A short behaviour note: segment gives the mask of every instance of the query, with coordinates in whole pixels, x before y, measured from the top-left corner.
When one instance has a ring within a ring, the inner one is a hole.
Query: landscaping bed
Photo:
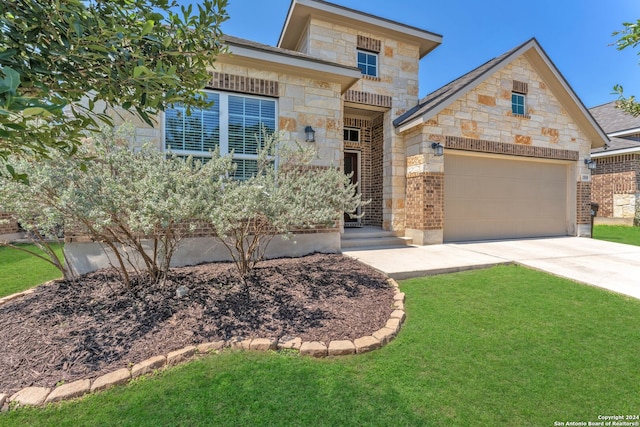
[[[352,259],[338,255],[316,254],[301,258],[264,261],[243,283],[232,263],[216,263],[171,269],[167,282],[155,285],[146,283],[142,278],[136,278],[131,290],[126,289],[114,271],[101,271],[84,276],[76,282],[57,282],[36,288],[34,293],[0,306],[0,392],[11,393],[28,386],[50,387],[83,378],[93,378],[161,354],[190,345],[234,338],[270,338],[299,337],[304,341],[352,340],[372,333],[384,326],[393,310],[393,290],[382,273]],[[185,296],[177,297],[176,290],[182,286],[188,288]]]

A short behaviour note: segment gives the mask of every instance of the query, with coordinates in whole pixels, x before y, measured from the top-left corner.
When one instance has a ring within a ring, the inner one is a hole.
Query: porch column
[[[444,212],[444,166],[443,157],[435,157],[430,154],[420,154],[407,157],[406,174],[406,223],[405,236],[413,239],[413,243],[418,245],[441,244],[443,240]]]

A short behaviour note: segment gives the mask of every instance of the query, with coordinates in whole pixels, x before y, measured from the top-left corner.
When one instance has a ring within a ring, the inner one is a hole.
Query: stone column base
[[[411,238],[414,244],[418,245],[422,245],[443,244],[443,229],[431,230],[427,230],[405,229],[405,237]]]

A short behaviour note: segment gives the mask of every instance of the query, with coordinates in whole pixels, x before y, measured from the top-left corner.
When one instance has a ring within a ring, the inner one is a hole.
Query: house
[[[206,93],[214,103],[210,109],[186,116],[178,107],[161,115],[155,129],[138,122],[137,139],[180,154],[206,157],[210,148],[219,147],[222,153],[233,151],[240,179],[256,170],[256,131],[261,125],[283,133],[285,141],[305,141],[308,128],[315,130],[314,142],[320,154],[317,166],[340,165],[347,172],[353,172],[364,199],[371,199],[362,218],[342,224],[346,227],[364,225],[378,227],[422,245],[454,241],[566,235],[589,236],[591,173],[585,162],[593,148],[603,147],[608,139],[535,38],[495,58],[420,100],[418,74],[420,60],[442,44],[442,35],[320,0],[292,0],[276,47],[228,36],[224,39],[231,52],[217,58]],[[340,227],[297,238],[297,253],[319,250],[340,251]]]
[[[597,223],[640,225],[640,117],[634,117],[618,108],[615,101],[589,109],[592,115],[599,123],[610,138],[610,142],[605,147],[593,148],[591,157],[596,161],[596,168],[592,172],[592,200],[599,204]]]

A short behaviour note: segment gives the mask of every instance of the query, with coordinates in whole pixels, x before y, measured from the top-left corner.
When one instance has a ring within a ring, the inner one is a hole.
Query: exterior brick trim
[[[253,78],[225,73],[215,72],[210,73],[211,79],[208,88],[215,89],[258,95],[273,97],[279,97],[279,85],[277,81]]]
[[[407,174],[406,215],[406,228],[418,230],[438,230],[443,229],[444,223],[444,173],[438,172],[420,172]]]
[[[388,108],[392,107],[392,96],[383,95],[360,91],[348,90],[345,94],[345,101],[354,103],[363,104]]]
[[[528,83],[515,80],[513,80],[513,92],[515,92],[523,94],[527,94],[528,92]]]
[[[575,161],[579,160],[579,151],[534,146],[526,145],[521,145],[461,137],[451,136],[445,136],[445,147],[448,149],[508,155],[527,157]]]
[[[591,209],[590,205],[591,199],[591,182],[577,182],[577,198],[576,203],[577,211],[576,209],[577,217],[577,224],[591,224]]]
[[[357,35],[357,47],[360,49],[367,50],[373,52],[379,53],[381,50],[381,41],[376,39],[360,35]]]

